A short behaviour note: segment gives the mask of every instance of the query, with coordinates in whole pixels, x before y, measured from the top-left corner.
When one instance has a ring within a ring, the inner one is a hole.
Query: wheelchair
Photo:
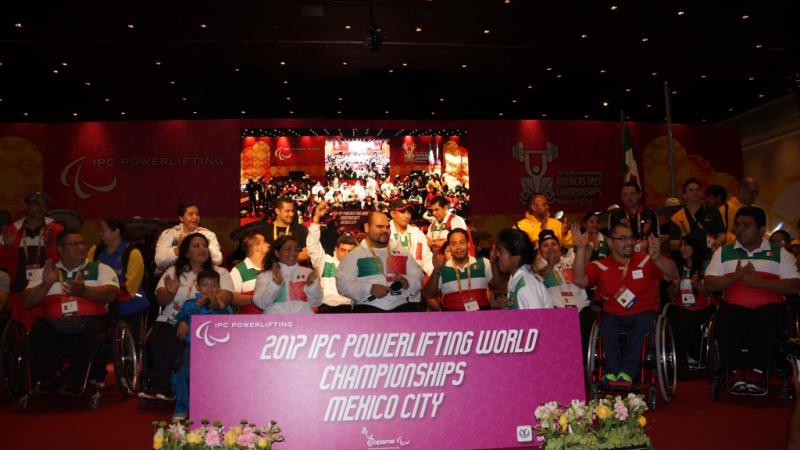
[[[786,312],[785,329],[778,331],[777,347],[771,356],[771,363],[765,374],[766,381],[766,390],[762,393],[737,392],[732,389],[730,377],[730,371],[719,344],[715,337],[718,309],[709,321],[704,338],[708,345],[707,365],[709,378],[709,396],[714,401],[718,401],[723,387],[731,395],[737,397],[765,397],[769,395],[771,387],[771,376],[776,375],[780,380],[780,385],[778,396],[783,406],[789,406],[793,396],[790,384],[791,378],[791,368],[787,362],[784,350],[787,342],[797,338],[800,327],[800,314],[792,308],[787,308]],[[752,338],[750,334],[746,333],[744,344],[740,351],[744,360],[748,359],[752,345]],[[750,332],[747,328],[746,332]]]
[[[23,324],[7,315],[0,322],[4,323],[0,337],[0,398],[7,400],[17,397],[25,393],[29,374],[27,362],[30,356],[30,351],[26,337],[27,333]]]
[[[670,402],[677,392],[677,356],[673,334],[667,318],[668,305],[666,305],[657,318],[654,331],[644,337],[641,354],[641,363],[639,372],[634,379],[633,385],[623,391],[640,391],[645,397],[648,408],[655,410],[658,392],[664,401]],[[621,390],[601,384],[604,374],[605,357],[600,332],[600,325],[601,315],[599,315],[592,327],[587,347],[585,366],[586,381],[589,388],[592,400],[600,398],[604,391]]]
[[[121,320],[113,320],[107,331],[103,342],[92,357],[84,373],[80,393],[76,393],[75,397],[83,397],[87,392],[91,392],[87,405],[90,410],[98,409],[102,396],[102,391],[105,386],[105,381],[92,378],[93,368],[98,365],[107,365],[110,361],[113,365],[117,386],[125,398],[133,393],[132,387],[137,386],[140,372],[139,353],[130,324]],[[14,394],[21,395],[17,403],[17,411],[23,411],[28,408],[33,399],[44,397],[60,397],[56,394],[42,391],[39,384],[32,381],[30,372],[31,354],[28,333],[20,322],[12,320],[13,324],[7,325],[3,335],[2,349],[12,349],[8,356],[3,352],[3,361],[13,362],[5,372],[12,373],[11,378],[14,382]],[[6,344],[6,334],[8,334],[8,344]]]

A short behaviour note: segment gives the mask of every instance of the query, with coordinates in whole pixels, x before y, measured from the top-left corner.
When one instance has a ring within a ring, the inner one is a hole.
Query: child
[[[220,276],[216,271],[208,270],[203,270],[197,274],[197,293],[195,299],[189,299],[184,302],[176,318],[177,324],[177,338],[186,341],[181,367],[173,378],[174,391],[176,396],[176,402],[173,419],[184,420],[188,417],[189,405],[189,363],[190,359],[189,348],[189,343],[191,319],[192,315],[232,314],[232,310],[221,297]]]

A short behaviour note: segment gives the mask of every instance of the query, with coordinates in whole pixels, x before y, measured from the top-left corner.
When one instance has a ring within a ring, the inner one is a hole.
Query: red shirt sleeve
[[[588,282],[587,288],[595,287],[598,283],[600,268],[596,264],[592,263],[588,263],[586,267],[586,274]]]

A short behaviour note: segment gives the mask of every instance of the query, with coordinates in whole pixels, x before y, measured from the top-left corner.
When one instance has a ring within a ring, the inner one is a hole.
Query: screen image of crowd
[[[652,333],[666,304],[674,338],[678,380],[688,378],[703,357],[701,327],[713,314],[720,359],[725,362],[727,390],[737,395],[764,395],[777,362],[771,357],[789,317],[796,317],[798,308],[800,242],[785,230],[766,230],[766,212],[757,206],[758,182],[745,177],[734,194],[691,178],[680,185],[681,199],[671,198],[662,209],[644,208],[640,186],[633,182],[624,183],[618,204],[602,212],[587,212],[574,222],[550,211],[547,194],[532,194],[515,225],[492,236],[469,227],[469,197],[463,185],[451,186],[431,171],[387,178],[388,166],[371,159],[356,167],[332,161],[325,185],[306,176],[247,182],[248,213],[261,217],[231,234],[240,246],[225,259],[214,231],[201,226],[201,204],[189,201],[177,206],[177,222],[106,218],[96,239],[79,234],[79,213],[51,214],[48,194],[34,191],[25,198],[25,213],[16,222],[4,219],[0,249],[0,295],[4,323],[21,322],[30,330],[32,391],[79,396],[86,388],[83,376],[96,349],[96,340],[86,338],[106,333],[110,321],[128,321],[134,329],[149,328],[147,371],[135,389],[144,401],[175,401],[175,418],[185,418],[188,411],[188,366],[185,360],[174,384],[172,371],[178,358],[189,358],[188,352],[181,352],[193,314],[306,314],[464,311],[478,312],[496,309],[571,308],[578,314],[584,355],[591,354],[595,326],[605,349],[604,369],[596,384],[603,389],[637,389],[642,386],[640,353],[644,335]],[[367,211],[356,228],[343,229],[333,219],[340,210]],[[66,341],[75,357],[66,372],[58,368],[55,342]],[[747,357],[742,358],[739,330],[746,327],[753,337]],[[620,348],[618,334],[628,333],[628,345]],[[89,379],[106,376],[91,372]]]

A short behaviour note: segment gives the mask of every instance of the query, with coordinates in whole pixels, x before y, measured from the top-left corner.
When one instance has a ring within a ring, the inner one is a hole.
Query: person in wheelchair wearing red
[[[60,395],[74,396],[82,394],[91,359],[103,341],[108,330],[108,304],[117,298],[119,291],[116,273],[107,265],[87,259],[86,248],[80,233],[65,229],[56,236],[57,249],[61,259],[57,264],[47,259],[43,268],[34,270],[23,296],[24,308],[30,309],[43,305],[44,315],[33,326],[29,335],[32,356],[31,365],[31,379],[40,382],[39,391],[55,391]],[[70,365],[62,375],[61,370],[64,356],[70,356]]]
[[[653,331],[659,308],[659,282],[662,278],[671,279],[677,276],[677,269],[674,261],[661,255],[659,239],[649,235],[647,253],[635,252],[636,241],[630,228],[623,223],[613,224],[608,235],[610,255],[587,264],[588,256],[591,250],[586,234],[582,234],[577,225],[573,225],[572,234],[577,251],[574,267],[574,285],[583,288],[597,287],[596,297],[603,301],[603,313],[599,327],[606,358],[604,384],[623,388],[630,387],[640,368],[640,355],[643,338]],[[620,332],[627,332],[627,345],[624,354],[620,350],[619,336]]]
[[[785,296],[797,293],[800,289],[800,275],[791,254],[777,244],[771,244],[763,237],[766,229],[766,215],[763,209],[747,205],[739,209],[734,218],[734,230],[737,241],[726,244],[715,251],[705,273],[706,286],[710,291],[723,292],[723,299],[717,314],[715,337],[719,343],[721,353],[732,370],[728,384],[732,392],[760,395],[766,393],[769,381],[765,375],[771,364],[771,355],[777,345],[777,334],[784,326],[786,307]],[[753,372],[748,374],[743,370],[744,362],[741,357],[743,330],[749,328],[752,333],[752,347],[749,352],[753,360]]]

